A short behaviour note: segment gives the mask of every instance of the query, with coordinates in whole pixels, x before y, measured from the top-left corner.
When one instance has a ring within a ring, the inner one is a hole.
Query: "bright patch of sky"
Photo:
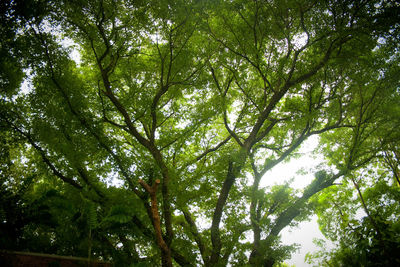
[[[296,34],[293,38],[293,42],[295,47],[295,49],[299,49],[305,46],[308,42],[308,37],[306,33],[302,33],[297,35]]]
[[[21,89],[20,94],[25,95],[32,91],[33,90],[33,86],[31,70],[29,69],[25,70],[25,72],[26,76],[23,81],[21,85]]]
[[[300,189],[304,188],[311,183],[314,178],[314,174],[324,162],[322,155],[318,154],[314,152],[318,145],[318,136],[312,136],[304,142],[297,153],[300,154],[300,157],[292,159],[288,162],[282,162],[270,171],[265,174],[261,181],[260,186],[263,187],[272,186],[276,184],[282,184],[286,181],[293,179],[291,186],[296,189]]]
[[[81,55],[79,51],[79,47],[77,43],[74,42],[71,38],[65,37],[59,37],[60,43],[63,47],[69,49],[70,51],[70,53],[69,54],[71,59],[74,60],[77,65],[80,65],[82,61],[81,59]]]

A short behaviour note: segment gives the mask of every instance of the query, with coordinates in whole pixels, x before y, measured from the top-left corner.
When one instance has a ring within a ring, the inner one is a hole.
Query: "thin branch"
[[[190,226],[190,230],[200,251],[204,264],[205,263],[207,262],[206,253],[206,247],[202,239],[195,222],[194,221],[188,210],[182,210],[183,213],[186,221],[189,225]]]
[[[30,134],[27,133],[23,131],[10,122],[6,121],[12,126],[13,129],[26,138],[31,145],[38,151],[44,163],[48,166],[55,176],[59,177],[64,182],[69,184],[78,189],[83,189],[83,186],[81,185],[72,178],[67,177],[60,172],[51,162],[51,161],[46,154],[46,153],[33,139]]]
[[[227,137],[222,141],[214,147],[206,150],[201,154],[200,155],[196,157],[195,161],[199,161],[200,160],[207,155],[212,152],[214,152],[218,150],[218,149],[224,145],[230,140],[232,136],[229,136]]]
[[[364,210],[366,212],[367,216],[374,228],[378,235],[378,239],[382,246],[382,247],[386,247],[384,245],[384,240],[381,238],[383,237],[379,227],[372,215],[371,215],[369,210],[366,204],[363,196],[360,189],[358,184],[355,180],[353,176],[350,176],[350,178],[353,184],[356,189],[361,202]]]

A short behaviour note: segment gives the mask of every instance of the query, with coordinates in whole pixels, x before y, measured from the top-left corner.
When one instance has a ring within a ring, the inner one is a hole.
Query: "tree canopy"
[[[1,27],[0,104],[1,166],[0,247],[105,259],[122,266],[271,266],[283,263],[295,249],[294,244],[282,244],[279,237],[282,230],[308,218],[313,213],[318,214],[322,231],[327,237],[339,242],[337,254],[309,256],[339,263],[356,251],[365,262],[377,262],[393,256],[400,243],[398,218],[400,186],[399,174],[400,107],[399,36],[400,6],[394,1],[351,1],[339,0],[303,1],[280,0],[256,1],[199,1],[121,1],[117,0],[61,1],[24,0],[2,2]],[[297,156],[298,149],[310,136],[319,136],[318,152],[324,156],[325,162],[313,175],[315,179],[302,190],[295,190],[287,183],[266,188],[259,185],[262,179],[270,179],[267,172],[282,162]],[[359,210],[366,212],[363,220],[356,216]],[[365,258],[365,251],[373,251],[371,258]]]

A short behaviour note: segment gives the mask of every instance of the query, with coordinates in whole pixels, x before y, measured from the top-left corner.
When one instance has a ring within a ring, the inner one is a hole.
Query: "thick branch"
[[[387,151],[385,151],[384,154],[384,160],[386,163],[390,168],[399,186],[400,186],[400,173],[399,168],[397,163],[396,165],[396,161],[391,158]],[[396,155],[395,153],[395,156],[397,159]]]
[[[133,216],[132,219],[132,221],[143,234],[146,237],[153,240],[154,236],[153,234],[146,226],[137,216]],[[181,266],[190,266],[189,260],[188,262],[184,256],[183,256],[177,251],[173,248],[171,246],[170,251],[171,249],[171,254],[175,261]]]
[[[210,259],[207,265],[210,266],[215,266],[218,262],[222,245],[221,243],[220,236],[219,225],[222,217],[223,209],[225,205],[231,188],[234,183],[236,178],[243,166],[246,160],[246,156],[245,152],[241,148],[238,161],[234,162],[230,161],[228,167],[227,175],[222,187],[220,194],[218,198],[216,207],[214,211],[212,223],[211,228],[211,238],[213,249],[211,254]]]
[[[338,173],[327,179],[322,175],[314,180],[304,191],[303,195],[291,206],[279,215],[274,226],[271,230],[269,235],[272,236],[272,235],[277,236],[283,228],[287,226],[296,216],[300,214],[300,210],[307,200],[317,193],[330,186],[333,185],[334,181],[341,177],[347,173],[347,171],[339,171]]]
[[[326,173],[316,174],[316,178],[304,191],[303,195],[299,198],[291,205],[285,210],[281,213],[278,216],[273,227],[271,228],[270,232],[266,238],[261,241],[263,242],[267,242],[272,239],[279,235],[282,229],[286,227],[299,215],[309,199],[314,195],[324,189],[332,185],[333,185],[334,181],[347,173],[347,171],[339,171],[337,174],[333,175],[329,178],[326,177]],[[249,262],[258,262],[261,255],[259,250],[253,250],[249,258]],[[264,262],[264,266],[273,266],[268,263],[272,260],[268,258],[263,260]]]
[[[163,266],[169,267],[173,267],[172,266],[171,252],[170,249],[164,240],[163,235],[162,237],[161,222],[160,217],[158,211],[157,199],[156,194],[157,188],[160,183],[159,179],[155,180],[154,185],[150,186],[140,179],[139,182],[145,190],[149,193],[151,200],[151,205],[152,221],[156,236],[156,241],[162,252],[162,258]]]

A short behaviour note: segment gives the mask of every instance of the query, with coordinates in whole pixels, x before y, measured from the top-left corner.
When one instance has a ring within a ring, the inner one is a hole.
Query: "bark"
[[[160,182],[158,178],[151,187],[142,180],[139,180],[139,182],[142,186],[149,194],[151,199],[151,203],[152,223],[155,231],[156,239],[158,245],[161,251],[162,257],[162,267],[172,267],[171,251],[169,247],[165,241],[162,234],[160,217],[158,211],[157,199],[156,194],[157,188]]]
[[[221,219],[223,211],[223,207],[224,207],[231,188],[234,183],[236,177],[235,174],[234,168],[236,169],[239,167],[234,167],[234,165],[231,161],[229,164],[227,176],[223,184],[217,203],[214,213],[212,222],[211,231],[211,238],[213,249],[209,261],[207,265],[209,266],[213,266],[217,265],[220,257],[220,253],[222,245],[221,243],[220,236],[219,226]]]
[[[132,221],[142,233],[146,238],[152,239],[155,237],[154,236],[151,230],[147,228],[145,224],[136,216],[133,216]],[[187,259],[172,247],[170,247],[171,253],[172,258],[181,266],[191,266],[191,265]]]

